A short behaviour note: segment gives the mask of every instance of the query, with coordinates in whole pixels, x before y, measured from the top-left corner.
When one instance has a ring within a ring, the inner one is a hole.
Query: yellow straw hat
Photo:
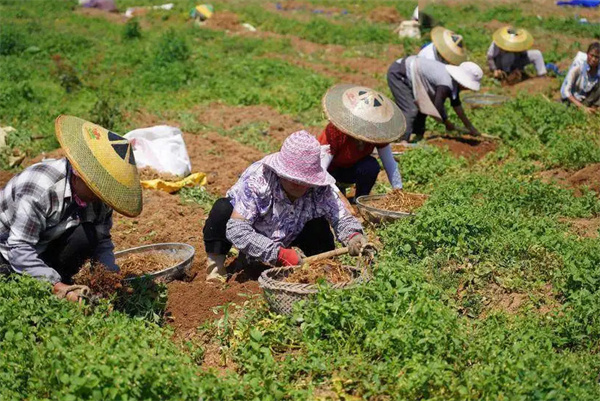
[[[450,30],[437,26],[431,32],[431,39],[441,57],[449,63],[455,65],[459,65],[467,59],[466,49],[464,45],[463,37]]]
[[[405,132],[406,122],[403,114],[396,104],[382,94],[370,88],[351,84],[337,84],[327,91],[322,100],[323,109],[329,121],[335,125],[338,129],[350,136],[363,141],[376,144],[387,144],[395,141]]]
[[[534,41],[533,37],[527,30],[520,28],[515,28],[511,26],[506,26],[495,31],[493,35],[493,42],[501,49],[510,52],[522,52],[531,48]]]
[[[73,116],[61,115],[56,119],[55,126],[56,135],[59,142],[72,166],[87,185],[101,200],[118,212],[129,217],[134,217],[140,214],[142,210],[142,190],[132,148],[129,142],[124,138],[95,124]]]

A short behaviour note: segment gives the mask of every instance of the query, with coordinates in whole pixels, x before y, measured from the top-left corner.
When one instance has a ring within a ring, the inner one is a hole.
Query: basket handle
[[[334,257],[346,254],[349,250],[348,247],[344,247],[333,250],[308,257],[307,257],[302,260],[302,263],[314,263],[314,262]]]

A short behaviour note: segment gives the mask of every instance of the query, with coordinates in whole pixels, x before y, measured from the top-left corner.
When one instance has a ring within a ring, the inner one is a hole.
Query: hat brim
[[[405,118],[402,112],[395,103],[388,98],[382,95],[385,101],[390,103],[393,110],[392,118],[388,121],[383,123],[370,122],[354,116],[343,104],[342,97],[347,90],[357,86],[353,84],[339,84],[332,87],[327,91],[322,100],[323,109],[328,120],[336,126],[339,130],[352,137],[369,143],[378,144],[387,144],[395,141],[401,137],[405,132],[406,128],[406,123]]]
[[[321,167],[321,169],[317,175],[310,177],[304,177],[300,175],[295,171],[288,170],[283,167],[280,161],[280,152],[276,152],[263,158],[262,163],[277,174],[278,176],[302,185],[315,186],[326,186],[334,184],[336,181],[334,177],[329,174],[326,170]]]
[[[461,85],[470,90],[475,91],[479,91],[481,86],[480,82],[478,82],[467,77],[467,76],[459,66],[445,65],[446,69],[453,79],[457,81]]]
[[[453,48],[445,41],[444,36],[445,32],[451,32],[445,28],[441,27],[435,27],[431,33],[431,38],[433,43],[441,57],[445,60],[451,64],[455,65],[459,65],[463,62],[467,60],[467,56],[466,52],[464,48],[460,48],[456,46]]]
[[[496,45],[501,49],[505,51],[512,52],[521,52],[529,50],[533,46],[534,40],[532,35],[526,30],[522,30],[525,36],[523,40],[518,42],[514,42],[508,40],[502,36],[503,32],[508,28],[504,27],[497,30],[493,33],[493,40]]]
[[[83,128],[87,121],[73,116],[61,115],[55,121],[56,136],[67,158],[80,177],[95,195],[117,212],[129,217],[138,216],[142,210],[142,191],[137,170],[134,165],[131,178],[132,185],[125,185],[116,179],[109,173],[92,152],[83,139]]]

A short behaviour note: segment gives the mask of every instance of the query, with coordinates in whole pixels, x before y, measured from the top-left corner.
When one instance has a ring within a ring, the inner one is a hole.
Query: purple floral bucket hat
[[[284,142],[280,151],[267,156],[263,159],[263,163],[275,172],[278,176],[300,184],[315,186],[324,186],[334,184],[335,180],[321,165],[321,147],[318,141],[314,136],[303,130],[291,134]]]

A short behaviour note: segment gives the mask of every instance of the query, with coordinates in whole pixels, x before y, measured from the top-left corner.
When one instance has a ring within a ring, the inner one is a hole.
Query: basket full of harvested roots
[[[116,262],[125,276],[125,280],[129,281],[141,276],[150,276],[154,281],[167,283],[173,280],[185,277],[189,272],[195,252],[194,247],[183,243],[162,243],[132,248],[115,253]]]
[[[400,190],[391,190],[388,194],[380,195],[369,195],[361,196],[356,199],[356,205],[363,218],[369,222],[376,224],[384,222],[391,222],[402,218],[406,218],[411,216],[424,204],[428,197],[426,194],[411,193]]]
[[[347,248],[341,248],[337,250],[307,258],[302,265],[298,266],[272,268],[264,271],[259,278],[259,285],[264,290],[264,295],[272,310],[280,314],[290,314],[295,303],[306,298],[319,291],[319,285],[326,284],[335,290],[343,290],[352,288],[359,284],[369,281],[371,276],[369,263],[365,262],[361,265],[354,266],[344,265],[333,257],[347,252]]]

